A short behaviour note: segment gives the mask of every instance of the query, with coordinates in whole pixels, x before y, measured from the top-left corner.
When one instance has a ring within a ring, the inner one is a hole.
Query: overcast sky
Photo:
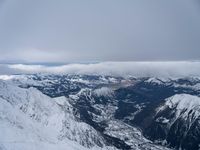
[[[103,61],[137,61],[168,60],[200,60],[200,4],[199,0],[0,0],[0,62],[10,62],[14,63],[33,62],[80,62]]]

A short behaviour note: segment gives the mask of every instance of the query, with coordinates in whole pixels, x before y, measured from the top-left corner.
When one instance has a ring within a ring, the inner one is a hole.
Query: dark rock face
[[[198,149],[199,149],[200,137],[200,119],[197,119],[192,125],[189,130],[187,135],[185,137],[182,143],[182,148],[189,149],[195,149],[193,150]]]
[[[191,149],[198,150],[200,142],[199,139],[200,138],[199,133],[199,105],[197,106],[198,108],[197,110],[191,110],[187,113],[187,106],[183,109],[176,109],[176,105],[172,108],[166,107],[158,112],[152,117],[150,125],[146,127],[143,131],[146,136],[153,141],[160,141],[160,143],[165,140],[168,144],[169,147],[172,147],[178,149],[182,148],[183,149]],[[178,111],[178,116],[177,114]]]
[[[105,128],[109,126],[107,123],[110,116],[114,119],[120,120],[129,125],[140,128],[145,136],[146,137],[154,142],[168,146],[177,149],[181,148],[185,150],[198,150],[200,142],[200,118],[193,119],[190,114],[184,118],[179,118],[174,120],[176,113],[175,109],[167,107],[158,113],[157,109],[165,103],[165,99],[177,94],[188,94],[198,96],[200,96],[200,89],[196,89],[192,88],[197,84],[200,83],[200,79],[186,78],[173,80],[171,79],[164,81],[160,79],[154,78],[154,80],[150,80],[150,78],[134,78],[126,79],[119,77],[103,76],[81,75],[83,76],[73,75],[54,75],[50,76],[35,76],[30,80],[38,81],[49,80],[53,82],[45,83],[41,85],[33,85],[29,84],[19,86],[29,87],[33,86],[37,88],[45,94],[52,97],[65,96],[71,99],[71,102],[79,119],[91,125],[104,136],[108,144],[113,145],[120,149],[131,149],[131,146],[118,138],[105,134]],[[95,90],[104,87],[108,88],[112,90],[112,95],[106,94],[96,94]],[[104,114],[106,110],[103,109],[109,106],[114,109],[106,114]],[[74,94],[77,98],[69,97]],[[106,115],[102,116],[102,114]]]

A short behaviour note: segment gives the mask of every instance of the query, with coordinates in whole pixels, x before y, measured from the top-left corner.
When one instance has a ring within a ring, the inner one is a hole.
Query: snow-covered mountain
[[[65,149],[66,145],[71,149],[128,149],[143,150],[147,149],[160,150],[171,148],[188,150],[192,149],[197,150],[200,143],[200,125],[199,127],[200,103],[200,77],[180,78],[156,78],[148,77],[144,78],[92,75],[64,75],[42,74],[34,74],[30,75],[0,75],[0,81],[1,85],[0,92],[1,101],[0,114],[0,123],[5,126],[0,128],[1,138],[1,147],[8,150],[19,145],[18,149],[27,148],[31,143],[38,143],[38,147],[33,147],[32,149],[46,148],[49,149]],[[13,147],[8,145],[6,141],[12,143]]]
[[[4,150],[31,149],[29,150],[44,149],[80,149],[80,150],[88,148],[95,149],[99,149],[103,148],[108,149],[114,149],[105,146],[105,141],[101,135],[94,128],[87,124],[76,119],[73,113],[73,108],[68,102],[66,97],[51,98],[43,94],[35,88],[24,89],[13,85],[4,81],[0,81],[0,139],[1,143],[0,148]]]
[[[159,106],[151,124],[148,128],[146,132],[146,133],[151,135],[152,133],[151,139],[154,140],[159,140],[168,142],[171,147],[174,147],[178,149],[199,149],[200,137],[200,97],[195,96],[188,94],[177,94],[173,96],[166,99],[163,105]]]

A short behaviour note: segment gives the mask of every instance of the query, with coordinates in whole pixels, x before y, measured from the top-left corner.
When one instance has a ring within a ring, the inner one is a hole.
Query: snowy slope
[[[161,145],[178,149],[180,148],[190,150],[191,148],[195,150],[198,149],[191,146],[200,144],[200,118],[199,103],[200,89],[199,91],[200,78],[160,78],[154,77],[134,78],[132,77],[128,78],[109,76],[87,75],[65,75],[43,74],[32,74],[27,75],[0,75],[1,82],[0,91],[1,100],[7,101],[3,104],[1,110],[8,114],[4,109],[8,104],[12,107],[16,109],[17,113],[9,114],[18,118],[24,115],[31,120],[27,128],[33,126],[32,132],[34,131],[30,137],[41,137],[34,140],[39,144],[47,145],[48,141],[56,142],[55,147],[64,145],[67,143],[70,147],[70,143],[80,145],[84,146],[84,148],[96,149],[103,147],[103,149],[110,149],[105,145],[111,145],[123,149],[129,147],[140,150],[147,149],[159,150],[164,149]],[[24,126],[23,121],[18,124]],[[17,115],[19,111],[22,115]],[[24,130],[21,134],[25,135]],[[12,117],[8,120],[14,120]],[[187,144],[185,147],[182,143]],[[39,124],[38,128],[35,124]],[[11,132],[15,133],[15,129]],[[40,130],[45,127],[41,132]]]
[[[166,99],[165,99],[164,103],[156,109],[156,113],[154,117],[152,118],[150,126],[145,130],[146,134],[146,135],[151,136],[151,140],[164,143],[168,145],[177,149],[185,149],[189,150],[191,149],[195,150],[199,149],[200,138],[200,97],[188,94],[176,94]]]
[[[105,147],[104,141],[100,134],[90,126],[85,123],[77,121],[71,111],[69,103],[67,103],[67,99],[63,97],[53,99],[43,94],[34,88],[24,89],[9,84],[4,81],[0,81],[0,149],[11,150],[20,150],[27,149],[25,150],[52,149],[71,149],[69,150],[78,149],[83,150],[87,148],[96,149],[100,149],[101,147],[108,148],[110,147]]]
[[[174,110],[176,114],[175,118],[182,117],[184,119],[185,119],[190,116],[194,119],[198,118],[200,115],[200,97],[195,96],[187,94],[177,94],[167,99],[165,105],[161,107],[159,111],[165,109],[167,107],[171,108],[169,109],[174,109]]]

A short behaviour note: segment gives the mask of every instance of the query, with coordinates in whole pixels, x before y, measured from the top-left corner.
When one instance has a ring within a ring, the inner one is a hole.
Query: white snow
[[[166,104],[167,105],[171,108],[173,108],[176,104],[176,109],[183,110],[183,109],[187,109],[189,111],[193,109],[198,108],[200,107],[200,99],[199,97],[187,94],[177,94],[172,97],[167,100]]]
[[[74,95],[69,95],[69,98],[63,97],[51,98],[41,93],[41,92],[34,88],[24,89],[17,86],[20,85],[38,85],[47,86],[51,82],[57,82],[56,79],[52,79],[50,78],[39,81],[40,80],[34,80],[31,75],[16,75],[12,76],[0,76],[3,81],[0,80],[0,150],[41,150],[45,149],[52,150],[68,150],[101,149],[116,149],[112,147],[105,146],[105,142],[102,136],[92,127],[76,118],[73,111],[73,106],[68,102],[78,100],[81,95],[85,95],[89,99],[92,104],[94,100],[91,96],[93,91],[98,96],[113,96],[113,88],[104,87],[93,90],[88,88],[82,88],[79,92]],[[117,105],[114,106],[110,105],[105,106],[96,103],[93,107],[101,112],[101,115],[92,114],[96,122],[107,121],[109,126],[106,129],[105,133],[114,137],[119,138],[136,149],[151,148],[155,150],[165,149],[161,146],[155,145],[143,137],[140,131],[137,129],[117,120],[112,120],[114,113],[117,108]],[[70,81],[74,82],[80,82],[88,84],[84,81],[78,79]],[[114,78],[109,78],[109,81],[113,83],[115,82]],[[98,146],[97,142],[101,144],[103,148]],[[125,85],[130,84],[125,82]],[[124,84],[120,84],[121,87]],[[142,147],[139,145],[142,144]]]
[[[72,108],[68,101],[66,97],[55,98],[51,98],[43,94],[35,88],[31,88],[27,89],[20,88],[5,81],[0,80],[0,150],[41,150],[45,149],[52,150],[69,150],[101,149],[96,143],[97,140],[103,147],[103,149],[114,149],[111,147],[107,147],[104,145],[104,141],[100,134],[90,126],[85,123],[77,121],[74,115],[73,116]]]
[[[108,135],[119,138],[124,141],[125,141],[125,143],[131,146],[133,150],[169,150],[169,149],[164,147],[153,144],[153,143],[145,138],[142,134],[140,130],[136,128],[126,124],[125,123],[118,120],[111,120],[108,122],[108,126],[105,130],[104,133],[106,133]]]
[[[0,79],[3,80],[10,80],[16,77],[13,75],[0,75]]]
[[[159,122],[165,124],[169,122],[170,120],[166,118],[162,117],[160,117],[156,119],[156,122]]]
[[[157,77],[152,77],[148,79],[144,82],[156,84],[160,85],[169,83],[171,80],[172,79],[165,77],[167,78],[162,77],[156,78]]]
[[[175,109],[176,111],[176,113],[177,117],[181,115],[181,116],[185,118],[185,116],[187,116],[191,114],[193,114],[195,117],[196,119],[199,115],[200,117],[200,97],[187,94],[177,94],[171,97],[167,98],[165,104],[161,107],[160,107],[158,111],[165,109],[167,107],[169,107],[171,109]]]
[[[95,91],[93,92],[98,96],[113,96],[114,92],[111,88],[106,87],[102,87],[98,89],[93,90]]]

